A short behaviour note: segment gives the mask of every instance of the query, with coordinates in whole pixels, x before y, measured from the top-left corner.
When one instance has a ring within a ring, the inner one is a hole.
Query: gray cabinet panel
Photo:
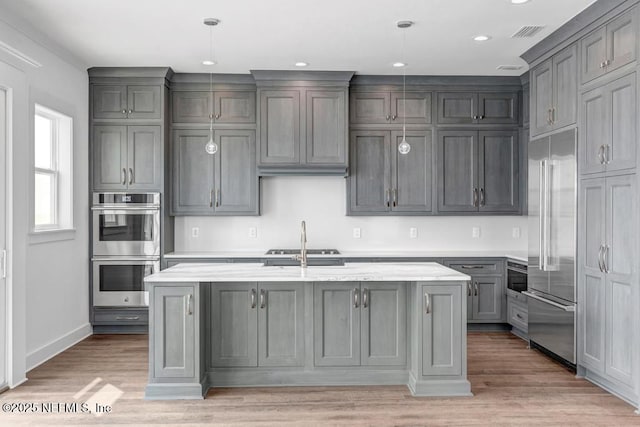
[[[535,136],[542,133],[550,131],[552,127],[550,115],[553,101],[552,96],[553,75],[552,66],[552,61],[551,59],[535,67],[531,72],[531,80],[530,84],[531,94],[531,103],[530,108],[531,118],[530,123],[531,135]]]
[[[607,162],[606,167],[607,171],[631,169],[636,167],[636,152],[638,143],[637,136],[637,108],[636,85],[636,74],[632,73],[607,85],[607,93],[611,95],[606,106],[611,109],[603,118],[611,120],[611,136],[602,142],[611,142],[606,154]]]
[[[211,310],[210,329],[212,334],[210,351],[212,367],[242,367],[257,366],[258,358],[257,314],[258,308],[257,283],[216,283],[211,285]]]
[[[255,164],[256,154],[255,132],[251,130],[216,130],[215,138],[220,150],[214,155],[215,161],[215,212],[258,214],[258,181]],[[203,157],[210,157],[210,155],[203,153]]]
[[[128,134],[128,189],[144,190],[161,189],[162,158],[160,126],[128,126],[127,130]]]
[[[127,86],[127,117],[130,119],[161,119],[161,108],[162,104],[161,99],[161,87],[157,85],[148,85],[146,86]]]
[[[92,133],[93,167],[93,188],[97,190],[121,190],[126,188],[127,180],[127,126],[93,126]]]
[[[385,131],[352,131],[351,136],[351,151],[350,155],[351,171],[348,181],[351,212],[385,212],[389,210],[391,185],[389,145],[390,133]]]
[[[462,295],[461,288],[457,286],[435,285],[422,285],[420,298],[423,302],[419,305],[422,318],[422,372],[424,376],[457,376],[462,375],[462,344],[463,338],[459,335],[462,329],[462,316],[460,312],[462,305]]]
[[[638,30],[637,25],[637,10],[634,9],[629,12],[608,23],[606,27],[606,44],[607,58],[608,62],[606,68],[607,73],[636,60]]]
[[[512,124],[519,124],[518,101],[518,92],[496,92],[494,93],[478,93],[478,109],[479,123]]]
[[[94,85],[92,91],[92,101],[93,119],[122,119],[127,117],[126,111],[127,101],[127,87],[123,85]]]
[[[208,130],[174,130],[172,138],[172,213],[211,213],[213,209],[213,201],[214,161],[213,156],[205,153],[205,145],[209,139],[210,135]]]
[[[316,366],[355,366],[360,365],[360,310],[355,303],[356,293],[360,297],[359,283],[314,283],[314,358]]]
[[[333,91],[327,90],[315,90],[306,92],[306,164],[346,164],[347,155],[345,111],[346,105],[346,94],[344,90],[337,90]]]
[[[265,164],[300,164],[301,119],[300,114],[300,91],[294,90],[289,91],[283,90],[269,90],[260,92],[260,163]]]
[[[475,117],[479,115],[478,108],[478,97],[476,93],[451,92],[449,93],[437,93],[438,105],[438,123],[443,124],[470,124],[476,122]]]
[[[530,92],[530,84],[528,83],[523,85],[522,100],[522,117],[523,127],[528,128],[530,123],[530,99],[531,101]]]
[[[391,282],[371,283],[362,283],[362,300],[361,311],[362,315],[361,348],[361,364],[371,366],[404,366],[406,362],[406,334],[407,324],[406,301],[406,283],[395,283]]]
[[[213,113],[215,118],[216,123],[231,123],[235,124],[244,123],[255,123],[256,119],[256,93],[253,91],[214,91],[214,109]]]
[[[473,289],[472,314],[474,320],[492,320],[499,321],[502,319],[505,294],[503,283],[501,277],[493,277],[473,276]]]
[[[172,123],[209,123],[213,111],[212,104],[211,92],[201,91],[173,91],[171,95],[172,99]]]
[[[553,127],[557,129],[575,123],[577,118],[577,47],[573,45],[559,53],[553,57],[553,98],[552,115]]]
[[[195,350],[195,316],[198,316],[199,299],[193,287],[180,286],[172,287],[157,286],[153,293],[153,305],[154,309],[152,321],[153,335],[157,341],[153,348],[154,354],[153,373],[156,378],[193,378],[195,374],[195,363],[196,359]]]
[[[478,165],[479,179],[479,212],[512,212],[516,213],[520,211],[519,188],[519,170],[518,137],[517,131],[488,131],[479,133]]]
[[[611,112],[608,106],[606,92],[604,86],[583,94],[581,98],[581,133],[579,131],[581,156],[581,174],[590,173],[601,172],[605,170],[603,154],[603,148],[608,143],[611,136],[609,127],[610,119],[608,116]]]
[[[432,182],[434,155],[433,150],[432,131],[406,131],[406,140],[411,146],[410,152],[406,154],[399,153],[398,147],[402,141],[403,132],[392,132],[391,162],[392,176],[391,186],[393,191],[392,198],[392,212],[420,212],[427,213],[432,211]]]
[[[581,68],[582,83],[585,83],[604,74],[606,72],[603,64],[606,59],[606,27],[601,27],[590,34],[581,40],[582,65]]]
[[[305,283],[259,283],[258,316],[258,366],[304,366],[304,293]]]
[[[423,92],[409,91],[404,93],[400,92],[391,92],[390,97],[391,109],[390,113],[392,122],[400,124],[404,123],[411,124],[428,124],[432,123],[432,97],[430,92]]]
[[[359,124],[374,123],[374,124],[389,123],[391,118],[390,105],[390,92],[353,92],[350,98],[350,122]]]
[[[478,133],[474,131],[442,131],[438,133],[439,139],[438,148],[439,152],[438,157],[438,209],[442,212],[466,212],[477,211],[475,200],[478,194],[477,150],[478,146]]]

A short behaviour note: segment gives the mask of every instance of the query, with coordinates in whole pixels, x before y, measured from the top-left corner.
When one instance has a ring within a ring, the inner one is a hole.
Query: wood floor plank
[[[405,386],[228,388],[210,390],[206,399],[198,401],[147,401],[143,399],[147,376],[148,349],[146,336],[132,335],[100,335],[90,337],[30,372],[26,383],[0,395],[0,403],[85,402],[95,395],[106,397],[105,390],[118,393],[111,413],[100,416],[84,413],[0,413],[0,426],[56,426],[127,425],[188,426],[221,425],[295,426],[323,425],[474,426],[528,425],[534,426],[615,426],[640,425],[640,418],[628,404],[583,379],[578,379],[563,367],[536,351],[527,349],[525,342],[506,332],[471,332],[468,336],[468,370],[474,398],[413,398]],[[73,397],[85,388],[83,396]]]

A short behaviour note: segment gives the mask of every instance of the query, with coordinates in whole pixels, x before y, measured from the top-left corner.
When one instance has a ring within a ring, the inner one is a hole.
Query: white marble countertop
[[[333,258],[507,258],[527,263],[527,255],[526,251],[499,251],[493,250],[449,251],[418,251],[414,250],[392,251],[348,251],[343,251],[338,255],[309,255],[309,257],[320,258],[324,257]],[[187,259],[191,258],[214,259],[240,258],[251,259],[281,258],[287,255],[266,255],[266,250],[262,251],[206,251],[198,252],[194,251],[176,252],[169,253],[165,255],[165,259]]]
[[[309,266],[304,270],[297,266],[278,267],[274,266],[264,266],[260,263],[228,263],[216,264],[186,263],[177,265],[144,278],[145,283],[189,282],[270,282],[274,281],[297,282],[354,281],[404,281],[408,282],[425,281],[470,281],[470,276],[460,273],[436,263],[380,263],[347,263],[343,266]]]

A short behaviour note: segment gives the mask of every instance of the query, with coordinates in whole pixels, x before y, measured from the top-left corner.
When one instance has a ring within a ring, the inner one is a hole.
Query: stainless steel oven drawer
[[[94,308],[94,324],[98,324],[113,325],[117,324],[126,325],[144,325],[148,324],[148,310],[122,310],[106,309]]]

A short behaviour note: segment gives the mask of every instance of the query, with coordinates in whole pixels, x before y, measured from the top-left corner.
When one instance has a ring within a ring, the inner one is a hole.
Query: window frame
[[[36,104],[34,116],[34,154],[33,158],[34,164],[34,181],[37,174],[46,175],[52,177],[50,204],[52,222],[47,224],[37,224],[35,217],[35,185],[33,198],[34,204],[34,222],[33,227],[34,231],[44,231],[61,229],[59,221],[60,217],[59,210],[59,177],[60,173],[59,168],[59,135],[60,127],[59,123],[61,114],[56,115],[49,109],[40,105]],[[35,119],[36,115],[42,117],[50,121],[51,125],[50,144],[50,149],[51,157],[50,161],[51,167],[50,169],[35,166],[35,151],[36,147],[35,134]]]

